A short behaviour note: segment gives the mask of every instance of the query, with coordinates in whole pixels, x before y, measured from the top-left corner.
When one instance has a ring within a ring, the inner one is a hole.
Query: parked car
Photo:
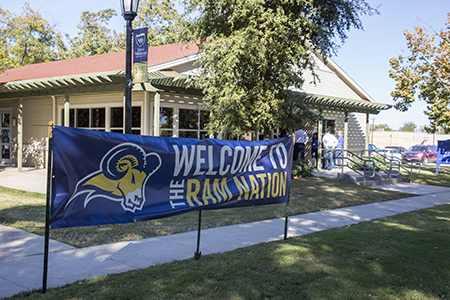
[[[377,147],[373,144],[369,144],[368,151],[368,152],[370,156],[374,156],[376,153]]]
[[[437,158],[437,147],[433,145],[415,145],[410,147],[407,151],[402,154],[402,160],[408,162],[410,162],[418,159],[422,165],[426,165],[430,162],[436,162]]]
[[[402,152],[402,153],[407,151],[407,149],[401,146],[387,146],[384,148],[389,149],[396,149],[400,152]]]
[[[400,160],[402,159],[402,155],[399,150],[392,148],[387,148],[383,149],[377,149],[374,153],[391,159],[396,158]]]

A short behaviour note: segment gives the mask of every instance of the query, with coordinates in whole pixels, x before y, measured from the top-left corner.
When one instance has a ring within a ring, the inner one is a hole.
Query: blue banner
[[[438,176],[438,170],[439,164],[450,164],[450,140],[445,140],[441,141],[438,141],[437,154],[436,169],[436,173]]]
[[[166,217],[201,209],[213,209],[255,205],[260,205],[287,202],[290,189],[293,145],[292,138],[284,138],[254,142],[211,139],[202,140],[192,139],[129,135],[56,126],[53,131],[53,170],[50,226],[57,228],[133,222]]]
[[[134,83],[139,83],[148,81],[148,42],[147,38],[148,28],[141,28],[139,29],[133,30],[133,67],[134,71],[133,73],[134,77],[133,79]]]

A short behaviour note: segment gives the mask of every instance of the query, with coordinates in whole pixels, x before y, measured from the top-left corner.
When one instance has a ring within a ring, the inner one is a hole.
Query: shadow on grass
[[[450,224],[450,204],[367,222],[343,228],[338,228],[281,241],[260,244],[221,254],[207,255],[196,261],[192,259],[160,265],[141,270],[105,276],[82,281],[59,288],[49,290],[45,296],[37,292],[21,294],[15,298],[42,299],[72,298],[77,299],[174,299],[374,299],[434,299],[447,297],[450,291],[450,246],[449,242]]]
[[[422,166],[420,174],[413,174],[413,183],[433,185],[448,187],[450,187],[450,166],[446,165],[441,165],[439,168],[439,175],[436,175],[436,165],[428,165],[426,166]],[[409,174],[408,176],[407,175],[409,181]]]
[[[385,201],[413,196],[408,194],[354,185],[334,180],[319,178],[302,178],[292,180],[291,189],[291,199],[289,205],[289,215],[292,216],[312,212]],[[134,223],[54,229],[50,230],[50,238],[78,247],[84,247],[133,240],[179,233],[197,230],[198,218],[197,212],[189,213],[167,218]],[[43,236],[45,220],[45,197],[37,198],[22,197],[21,191],[12,190],[7,193],[5,198],[18,198],[9,204],[0,203],[0,221],[3,225],[10,226]],[[202,229],[205,229],[285,217],[286,204],[271,204],[273,205],[255,206],[214,210],[204,210],[202,214]],[[31,201],[37,204],[33,205],[26,204]]]

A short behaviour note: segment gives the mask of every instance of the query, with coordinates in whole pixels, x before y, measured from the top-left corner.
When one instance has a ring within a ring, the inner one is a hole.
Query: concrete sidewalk
[[[93,277],[143,268],[176,260],[193,259],[197,241],[197,231],[191,232],[98,246],[80,249],[51,240],[50,247],[48,281],[48,287],[55,287]],[[450,202],[450,188],[409,184],[396,184],[382,188],[401,191],[422,196],[312,213],[290,217],[288,237],[292,237],[328,229],[352,224],[443,204]],[[17,293],[42,287],[43,257],[44,239],[39,236],[4,226],[0,226],[0,298],[11,296]],[[283,239],[285,218],[280,218],[252,223],[202,230],[200,251],[202,255],[230,251],[238,248]],[[21,182],[28,182],[28,174],[32,178],[34,170],[20,175]],[[0,175],[0,186],[7,184]]]
[[[18,168],[6,167],[0,167],[0,186],[23,190],[31,192],[37,192],[45,194],[47,186],[47,169],[26,168],[22,168],[22,172],[18,172]]]

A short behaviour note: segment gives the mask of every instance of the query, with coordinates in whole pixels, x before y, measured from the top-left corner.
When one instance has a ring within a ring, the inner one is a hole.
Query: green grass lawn
[[[290,216],[311,212],[384,201],[408,197],[413,195],[354,185],[334,180],[320,178],[301,178],[292,180],[291,189],[291,199],[289,207]],[[79,247],[85,247],[122,241],[126,241],[197,230],[198,218],[198,213],[189,213],[173,217],[135,223],[57,229],[50,230],[50,238]],[[0,224],[13,227],[44,236],[45,206],[45,195],[19,191],[0,187]],[[285,217],[286,204],[271,205],[215,210],[204,210],[202,214],[202,229],[245,223],[276,218]]]
[[[284,299],[447,299],[450,295],[450,204],[366,222],[346,227],[332,229],[286,240],[260,244],[220,254],[207,255],[198,260],[191,259],[169,263],[140,270],[83,280],[63,287],[49,289],[45,295],[38,291],[19,294],[10,299]]]
[[[450,166],[444,165],[440,165],[439,170],[439,175],[436,175],[436,164],[431,164],[433,165],[421,166],[421,170],[419,174],[413,174],[412,179],[413,177],[413,183],[425,184],[443,186],[450,187]],[[409,181],[409,174],[402,171],[404,175],[405,180]]]
[[[270,243],[264,243],[219,254],[205,255],[199,260],[190,259],[123,273],[83,280],[63,287],[48,289],[45,295],[38,291],[21,293],[9,299],[347,299],[444,299],[450,296],[450,204],[306,235]],[[408,197],[412,195],[343,183],[338,181],[320,178],[300,178],[292,181],[290,215]],[[186,231],[195,230],[197,225],[197,214],[192,213],[174,217],[138,223],[51,230],[51,237],[81,247]],[[2,224],[42,234],[44,221],[44,195],[0,188],[0,220]],[[202,228],[207,228],[285,216],[285,204],[203,212]],[[431,166],[426,166],[421,175],[428,178],[427,184],[445,185],[447,173],[435,177]]]

